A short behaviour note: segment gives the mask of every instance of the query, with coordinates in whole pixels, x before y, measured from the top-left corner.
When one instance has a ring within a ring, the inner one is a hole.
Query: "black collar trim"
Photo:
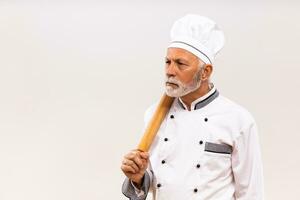
[[[196,104],[195,103],[194,110],[196,110],[202,108],[210,103],[219,96],[219,94],[218,90],[215,90],[211,95],[201,101]],[[181,107],[185,110],[186,109],[185,107],[179,99],[178,98],[178,102]]]

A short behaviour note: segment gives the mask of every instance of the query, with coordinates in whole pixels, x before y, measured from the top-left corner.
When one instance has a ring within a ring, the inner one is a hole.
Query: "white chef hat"
[[[223,32],[219,29],[216,23],[210,19],[202,16],[191,14],[189,14],[174,22],[171,31],[171,43],[168,47],[175,47],[184,49],[194,54],[204,62],[208,64],[212,64],[216,55],[222,48],[224,46],[225,40]]]

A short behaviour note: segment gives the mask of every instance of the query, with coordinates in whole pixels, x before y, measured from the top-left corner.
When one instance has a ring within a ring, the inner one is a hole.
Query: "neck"
[[[201,83],[200,87],[196,90],[184,96],[180,97],[181,99],[188,108],[189,112],[191,109],[191,103],[197,99],[203,96],[209,92],[210,91],[209,82],[207,81],[205,81]]]

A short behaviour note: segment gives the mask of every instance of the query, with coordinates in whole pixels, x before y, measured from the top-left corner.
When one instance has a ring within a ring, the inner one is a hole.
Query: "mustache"
[[[170,77],[169,78],[167,77],[165,82],[168,83],[177,84],[178,85],[182,85],[182,83],[178,80],[176,78]]]

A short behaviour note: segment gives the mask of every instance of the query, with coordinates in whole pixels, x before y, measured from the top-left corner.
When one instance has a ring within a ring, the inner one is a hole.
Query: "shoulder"
[[[160,103],[160,101],[156,101],[156,102],[149,106],[146,110],[144,114],[144,121],[147,125],[148,123],[152,118],[152,117],[156,111]],[[178,99],[176,98],[173,102],[170,109],[172,109],[175,107],[173,106],[177,104],[175,103]]]
[[[156,102],[154,103],[147,108],[144,114],[144,123],[147,124],[148,124],[148,123],[151,119],[159,103],[160,102]]]
[[[219,106],[225,112],[229,114],[237,120],[242,127],[240,128],[245,128],[246,126],[250,126],[254,124],[255,124],[255,120],[252,114],[246,108],[235,102],[221,95],[220,95],[218,99],[218,103],[217,106]]]

